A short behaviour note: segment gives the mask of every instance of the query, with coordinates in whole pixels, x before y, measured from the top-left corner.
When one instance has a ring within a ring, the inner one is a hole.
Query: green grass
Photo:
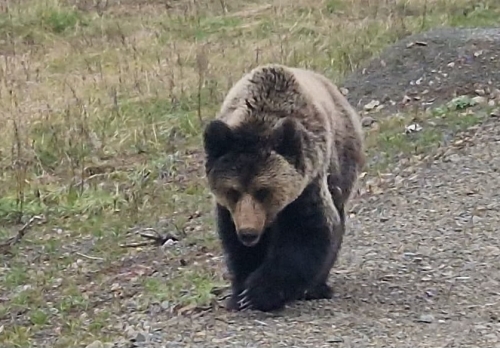
[[[0,68],[0,238],[7,239],[34,215],[43,216],[43,222],[32,226],[22,241],[10,249],[11,255],[0,255],[0,341],[4,347],[28,347],[35,341],[40,345],[46,332],[59,332],[53,347],[75,347],[100,339],[105,341],[122,333],[112,328],[130,299],[144,312],[152,303],[167,303],[171,308],[161,315],[211,303],[213,288],[226,284],[220,261],[207,255],[220,256],[220,248],[213,232],[209,194],[203,178],[201,143],[201,122],[213,117],[229,87],[253,66],[271,61],[315,69],[337,81],[391,43],[406,35],[439,26],[485,26],[499,23],[500,7],[497,1],[441,0],[401,0],[390,2],[374,0],[303,0],[295,2],[239,1],[172,2],[169,10],[159,1],[138,9],[132,1],[100,3],[65,0],[9,0],[0,16],[0,52],[6,56]],[[404,128],[415,115],[404,115],[383,120],[366,134],[370,158],[379,158],[369,167],[370,175],[386,171],[397,158],[425,153],[443,142],[445,132],[456,132],[482,121],[484,114],[467,112],[470,102],[459,100],[447,107],[417,115],[424,130],[414,135],[403,135]],[[167,247],[161,252],[151,248],[120,248],[135,238],[130,229],[154,227],[163,233],[175,232],[183,236],[179,246]],[[161,275],[150,276],[155,267]]]

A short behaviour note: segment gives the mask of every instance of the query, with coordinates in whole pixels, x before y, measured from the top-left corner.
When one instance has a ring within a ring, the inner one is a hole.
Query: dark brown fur
[[[331,297],[331,290],[326,283],[331,268],[334,264],[341,246],[344,232],[345,206],[351,195],[359,173],[364,164],[363,138],[358,115],[334,85],[323,76],[311,71],[277,65],[257,67],[235,84],[226,97],[217,118],[208,125],[204,134],[204,148],[206,152],[206,168],[209,185],[215,199],[218,230],[233,279],[233,294],[229,306],[235,310],[250,307],[262,310],[280,309],[287,301],[305,297],[309,299]]]

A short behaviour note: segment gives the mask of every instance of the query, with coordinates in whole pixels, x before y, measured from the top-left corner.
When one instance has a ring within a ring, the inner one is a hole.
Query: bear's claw
[[[246,289],[242,291],[238,296],[240,299],[237,301],[239,309],[242,310],[247,309],[251,309],[251,302],[249,298],[247,297],[248,291],[248,289]]]
[[[238,294],[238,304],[239,310],[256,310],[265,312],[270,311],[278,310],[284,307],[285,303],[285,296],[283,291],[278,284],[268,280],[266,281],[258,281],[258,278],[255,276],[248,279],[246,288]]]

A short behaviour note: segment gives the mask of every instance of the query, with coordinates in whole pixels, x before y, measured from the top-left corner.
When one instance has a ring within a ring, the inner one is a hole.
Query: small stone
[[[426,290],[425,293],[429,298],[430,296],[430,298],[435,296],[435,292],[432,290]]]
[[[482,96],[475,96],[477,97],[473,97],[472,100],[475,104],[487,104],[488,100],[486,97]]]
[[[165,247],[169,247],[176,244],[177,242],[172,239],[167,239],[169,240],[166,240],[164,244],[161,246]]]
[[[133,327],[129,326],[127,327],[126,327],[124,331],[126,336],[132,339],[134,338],[132,337],[136,337],[137,333],[137,332]]]
[[[500,117],[500,108],[493,110],[490,114],[491,117]]]
[[[145,342],[146,340],[146,336],[142,333],[138,333],[135,338],[134,341],[135,342],[142,343],[140,342]]]
[[[160,305],[162,309],[166,310],[170,308],[170,302],[168,301],[163,301]]]
[[[413,99],[409,97],[410,96],[405,95],[402,100],[402,103],[405,104],[411,101]]]
[[[373,100],[364,106],[364,108],[366,111],[370,111],[374,109],[375,108],[380,105],[380,102],[377,100]]]
[[[478,216],[473,216],[472,219],[472,223],[475,224],[476,224],[482,220],[482,218]]]
[[[104,344],[100,341],[97,340],[93,342],[86,346],[86,348],[104,348]]]
[[[340,337],[331,337],[327,339],[327,343],[341,343],[345,341]]]
[[[365,116],[367,117],[363,117],[361,121],[363,127],[368,127],[372,125],[372,124],[376,122],[374,118],[369,116]]]
[[[432,323],[434,320],[434,316],[431,314],[422,314],[417,321],[419,322],[426,323]]]
[[[418,124],[415,123],[408,126],[405,126],[405,134],[413,133],[414,132],[418,132],[422,130],[423,128]]]

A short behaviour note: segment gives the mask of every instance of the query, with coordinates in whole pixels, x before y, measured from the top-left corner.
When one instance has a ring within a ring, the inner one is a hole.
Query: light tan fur
[[[264,206],[258,202],[249,194],[244,194],[240,200],[235,204],[234,211],[234,217],[235,215],[234,223],[237,231],[248,230],[263,231],[266,226],[267,214]]]
[[[230,210],[238,230],[243,226],[260,230],[269,225],[280,210],[297,198],[309,183],[316,179],[321,180],[322,190],[322,199],[326,204],[331,224],[336,225],[340,223],[340,218],[328,189],[327,179],[329,175],[341,176],[341,164],[338,151],[344,144],[349,144],[349,155],[355,163],[352,181],[354,185],[360,171],[365,164],[363,148],[363,135],[359,116],[334,84],[325,77],[312,71],[275,64],[271,64],[255,68],[239,80],[228,92],[217,117],[233,129],[258,117],[267,128],[263,131],[270,133],[287,117],[295,119],[302,130],[312,140],[303,149],[306,169],[301,175],[292,165],[276,154],[272,154],[264,165],[265,171],[257,174],[251,183],[249,191],[258,190],[264,187],[271,190],[271,200],[264,202],[257,202],[251,192],[242,192],[237,182],[237,178],[219,178],[210,184],[217,202]],[[231,202],[227,194],[230,188],[242,193],[237,201]],[[347,187],[347,192],[343,192],[345,201],[349,200],[352,190]],[[272,70],[277,70],[281,73],[273,75]]]

